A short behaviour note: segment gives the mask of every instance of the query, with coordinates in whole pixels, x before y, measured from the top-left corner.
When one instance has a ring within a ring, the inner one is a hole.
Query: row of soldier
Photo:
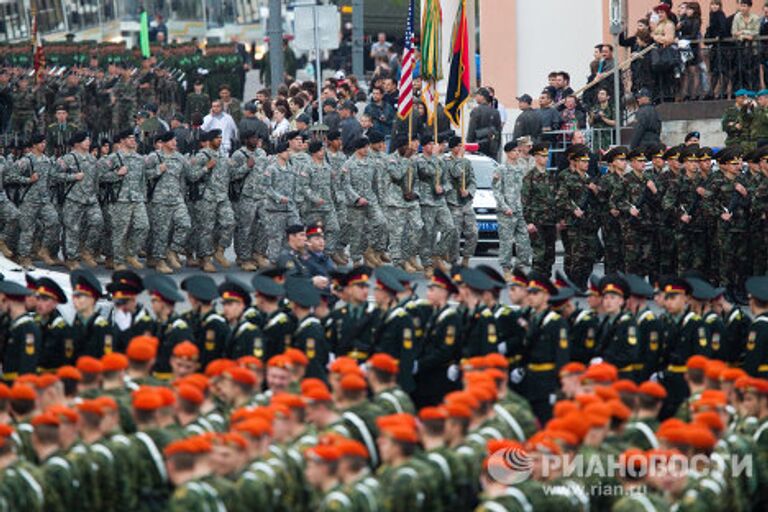
[[[616,146],[601,157],[607,166],[606,173],[588,172],[594,157],[585,146],[575,145],[567,149],[568,168],[558,173],[547,172],[548,148],[540,144],[532,149],[534,163],[521,181],[521,206],[526,225],[517,222],[516,230],[527,227],[533,252],[533,269],[549,274],[555,261],[555,244],[559,230],[565,251],[565,269],[580,288],[584,288],[595,263],[603,256],[606,273],[625,271],[658,280],[661,276],[678,274],[687,269],[694,269],[704,274],[710,282],[724,286],[731,300],[746,304],[745,283],[747,276],[765,274],[765,233],[768,190],[768,150],[762,148],[743,155],[738,148],[725,148],[714,154],[712,148],[684,145],[667,148],[662,145],[631,150]],[[505,147],[509,164],[502,168],[506,172],[520,172],[521,154],[513,141]],[[502,239],[511,236],[500,233]]]
[[[674,503],[683,510],[762,510],[765,503],[768,381],[747,375],[752,363],[745,360],[744,369],[730,367],[713,347],[703,356],[702,319],[688,307],[723,290],[711,290],[701,278],[670,279],[659,292],[667,310],[660,322],[677,326],[676,340],[660,341],[659,349],[673,354],[664,369],[653,377],[664,383],[629,379],[644,367],[572,361],[568,313],[575,290],[566,280],[557,287],[544,276],[517,274],[509,296],[520,304],[517,325],[527,330],[522,389],[516,383],[521,367],[496,351],[462,353],[467,357],[441,363],[427,357],[476,340],[466,329],[475,317],[468,300],[493,278],[501,291],[500,276],[487,269],[464,269],[451,277],[437,270],[430,283],[425,341],[434,345],[413,360],[404,353],[415,340],[399,325],[400,357],[380,351],[399,347],[379,343],[363,354],[358,346],[330,362],[309,339],[290,334],[282,351],[268,356],[255,341],[243,352],[205,362],[204,355],[216,338],[206,333],[193,343],[144,334],[127,338],[122,354],[109,349],[36,376],[33,367],[3,376],[12,386],[0,386],[2,423],[0,498],[9,509],[68,510],[77,505],[85,510],[248,510],[256,507],[285,510],[470,510],[531,510],[549,506],[573,510],[665,510]],[[670,475],[626,471],[618,475],[574,476],[543,472],[536,464],[528,481],[504,482],[505,465],[499,453],[530,457],[620,457],[624,465],[698,455],[752,455],[748,475],[739,477],[728,463]],[[601,300],[589,300],[603,318],[599,330],[610,329],[611,353],[620,353],[647,342],[652,351],[653,332],[627,315],[624,306],[654,293],[638,276],[608,276],[599,283]],[[295,317],[322,310],[320,293],[306,279],[290,275],[281,286],[265,274],[254,279],[257,305],[266,293],[284,294]],[[201,274],[183,285],[194,307],[217,294],[224,301],[223,317],[246,311],[251,299],[247,285],[231,278],[218,286]],[[22,312],[33,291],[13,283],[0,281],[0,293],[15,325],[27,330],[7,346],[29,356],[38,350],[34,321]],[[745,350],[763,353],[765,340],[759,324],[768,307],[768,278],[754,278],[747,284],[756,318],[745,337]],[[410,362],[418,377],[425,366],[430,378],[453,382],[450,388],[423,394],[421,381],[412,400],[404,390],[401,364]],[[366,288],[370,269],[355,269],[337,277],[345,304],[334,310],[358,318],[350,287]],[[107,286],[115,302],[135,303],[140,278],[122,272]],[[403,286],[405,277],[392,266],[377,268],[375,302]],[[86,270],[71,275],[76,301],[100,296],[100,283]],[[144,280],[156,303],[176,299],[168,279],[157,275]],[[632,489],[644,483],[651,505],[631,493],[599,493],[585,486],[597,484]],[[52,283],[42,278],[32,285],[39,302],[60,293]],[[415,300],[390,317],[416,320],[422,301]],[[138,332],[151,333],[149,315],[134,313]],[[168,358],[169,373],[155,373],[162,358]],[[456,293],[462,304],[458,309],[445,302]],[[536,421],[545,401],[552,412]],[[506,343],[487,335],[489,345]],[[644,322],[655,320],[646,310]]]
[[[4,221],[0,247],[7,257],[15,256],[20,264],[29,269],[36,258],[48,265],[57,265],[60,250],[68,269],[103,264],[109,269],[144,268],[139,256],[146,255],[148,265],[165,274],[182,267],[184,255],[188,266],[199,266],[208,273],[231,265],[224,252],[233,244],[238,266],[249,271],[276,262],[284,245],[286,228],[299,222],[322,225],[327,239],[326,253],[336,264],[365,263],[375,266],[389,261],[410,271],[440,269],[460,261],[466,266],[477,244],[477,229],[472,201],[476,188],[476,177],[458,136],[436,145],[428,136],[419,141],[392,140],[393,154],[386,154],[384,136],[374,132],[355,141],[355,151],[349,158],[342,152],[339,132],[328,132],[324,143],[293,131],[267,155],[261,145],[265,142],[253,132],[242,133],[243,145],[229,157],[220,154],[222,135],[218,129],[200,134],[201,151],[189,157],[179,153],[173,130],[154,137],[154,151],[145,157],[136,152],[137,140],[132,130],[120,132],[98,160],[90,151],[91,141],[84,131],[71,136],[72,151],[54,161],[45,154],[46,140],[38,134],[0,163],[5,194],[0,194],[0,215]],[[195,236],[190,236],[191,225],[196,227]],[[415,155],[420,141],[422,153]]]

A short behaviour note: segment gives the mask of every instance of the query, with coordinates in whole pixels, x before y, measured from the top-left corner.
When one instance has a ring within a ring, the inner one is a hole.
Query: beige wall
[[[511,107],[516,104],[514,99],[517,94],[517,46],[518,41],[514,34],[517,23],[517,0],[480,0],[479,5],[480,12],[479,19],[482,82],[493,86],[498,96],[506,106]]]

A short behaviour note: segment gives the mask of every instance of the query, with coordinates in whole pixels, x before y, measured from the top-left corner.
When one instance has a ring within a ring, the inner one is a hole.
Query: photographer
[[[602,88],[597,91],[597,103],[588,114],[589,123],[591,127],[597,130],[595,134],[595,147],[600,150],[607,149],[611,144],[611,133],[610,129],[615,126],[614,111],[610,95],[606,89]]]

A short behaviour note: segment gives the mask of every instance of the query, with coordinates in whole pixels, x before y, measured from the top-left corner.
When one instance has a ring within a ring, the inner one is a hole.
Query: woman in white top
[[[278,106],[273,113],[273,118],[271,123],[272,129],[271,135],[274,140],[279,138],[290,130],[290,124],[287,118],[288,113],[284,106]]]

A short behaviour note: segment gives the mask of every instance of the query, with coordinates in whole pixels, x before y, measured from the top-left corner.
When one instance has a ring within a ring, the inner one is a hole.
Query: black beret
[[[448,140],[448,145],[450,149],[452,149],[461,145],[462,141],[461,137],[457,136],[450,136]]]
[[[305,232],[305,226],[304,226],[300,224],[295,224],[288,226],[286,229],[286,233],[287,235],[291,235],[303,232]]]
[[[373,131],[369,131],[368,136],[369,141],[372,145],[373,144],[384,142],[385,138],[384,134],[378,131],[372,130]]]
[[[403,135],[399,135],[392,139],[390,144],[392,151],[397,150],[402,147],[407,146],[409,142],[407,137]]]
[[[29,140],[29,144],[32,145],[38,144],[43,142],[46,140],[44,135],[42,134],[32,134]]]
[[[370,142],[368,138],[364,136],[362,136],[355,140],[353,144],[353,149],[358,150],[364,148],[370,144]]]
[[[517,148],[517,143],[515,140],[511,140],[505,144],[503,148],[504,152],[508,152],[513,150]]]
[[[173,131],[169,130],[159,135],[158,138],[161,142],[168,142],[174,139],[175,138],[175,134]]]
[[[210,141],[214,139],[222,136],[222,131],[219,129],[212,129],[207,132],[208,140]]]
[[[274,150],[276,155],[277,154],[282,153],[286,151],[288,151],[289,147],[287,142],[286,141],[282,141],[278,143],[277,143]]]
[[[434,142],[434,137],[430,134],[425,134],[420,137],[420,144],[423,146]]]
[[[299,137],[301,137],[301,132],[297,130],[293,130],[286,133],[284,140],[289,141]]]
[[[341,134],[339,130],[329,130],[326,135],[326,139],[329,141],[339,140],[341,138]]]
[[[78,132],[73,133],[69,140],[69,144],[71,145],[83,142],[88,136],[86,132],[82,131],[78,131]]]
[[[317,140],[313,140],[313,141],[309,143],[308,150],[309,154],[313,154],[323,149],[323,145],[322,141]]]

